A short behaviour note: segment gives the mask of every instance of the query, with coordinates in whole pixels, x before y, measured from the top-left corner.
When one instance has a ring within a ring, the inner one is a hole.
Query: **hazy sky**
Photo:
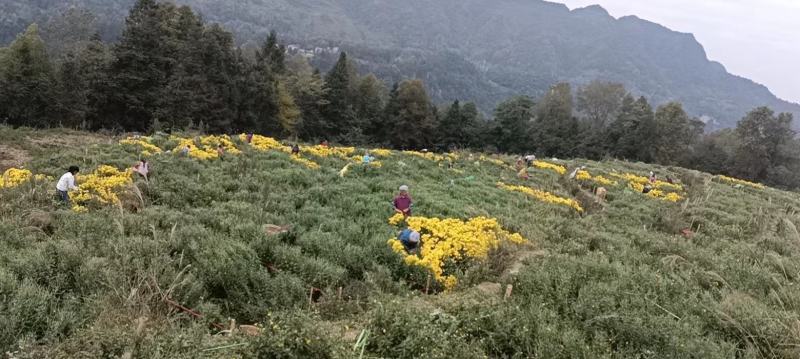
[[[780,98],[800,103],[800,0],[549,0],[564,3],[572,9],[594,4],[602,5],[614,17],[632,15],[661,24],[676,31],[693,33],[697,39],[704,47],[710,59],[722,63],[731,73],[745,77],[767,86]]]

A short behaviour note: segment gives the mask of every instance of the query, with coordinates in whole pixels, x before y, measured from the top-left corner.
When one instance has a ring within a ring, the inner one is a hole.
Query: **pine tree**
[[[163,14],[161,7],[153,0],[138,0],[126,20],[126,26],[119,42],[114,49],[115,60],[111,67],[112,82],[110,107],[106,113],[110,117],[118,120],[118,125],[125,129],[139,131],[144,131],[151,125],[159,104],[166,94],[164,90],[171,73],[174,62],[167,50],[167,30],[162,20]]]
[[[356,116],[353,106],[353,88],[357,77],[356,72],[353,66],[348,60],[346,53],[342,52],[338,61],[327,75],[325,81],[327,91],[326,96],[327,105],[324,108],[324,114],[331,130],[328,136],[331,137],[342,135],[348,132],[354,121]]]
[[[53,90],[54,79],[52,66],[48,58],[44,44],[39,36],[37,24],[32,24],[7,48],[0,50],[0,118],[4,119],[13,125],[21,125],[39,127],[57,125],[52,117],[56,102],[56,94]]]
[[[532,149],[530,135],[530,128],[534,115],[534,103],[528,96],[518,96],[501,103],[495,110],[495,128],[493,132],[494,143],[501,152],[522,153]]]
[[[572,156],[577,142],[578,126],[577,121],[572,114],[572,97],[570,85],[565,83],[553,85],[537,106],[536,113],[536,120],[534,124],[534,134],[535,146],[537,150],[547,156]]]
[[[611,155],[618,158],[643,161],[647,162],[652,158],[651,153],[652,142],[655,138],[654,113],[646,98],[641,97],[637,100],[628,94],[623,100],[619,113],[616,118],[609,126],[606,136],[607,151]]]
[[[309,140],[323,137],[328,131],[326,124],[321,113],[321,108],[326,105],[325,98],[326,90],[324,81],[318,71],[313,70],[306,58],[298,55],[287,60],[287,73],[282,80],[292,95],[301,113],[301,116],[296,127],[296,134],[300,137]]]
[[[388,131],[390,144],[396,148],[407,149],[420,149],[431,145],[433,141],[433,133],[436,125],[432,106],[422,80],[405,80],[399,84],[398,88],[393,93],[387,105],[387,113],[391,125]]]

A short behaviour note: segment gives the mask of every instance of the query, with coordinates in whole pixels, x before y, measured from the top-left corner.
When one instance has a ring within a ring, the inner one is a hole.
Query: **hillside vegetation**
[[[292,157],[278,142],[258,135],[250,146],[239,136],[205,136],[195,133],[128,138],[61,130],[0,129],[4,177],[0,190],[0,347],[16,358],[226,358],[359,357],[412,358],[531,357],[556,358],[795,358],[800,355],[799,216],[800,199],[797,194],[680,168],[651,166],[643,163],[542,160],[529,169],[530,180],[518,179],[513,158],[467,153],[441,154],[372,150],[378,164],[364,168],[356,159],[364,150],[338,147],[329,150],[303,145],[301,155]],[[409,225],[423,228],[423,258],[405,258],[390,242],[401,226],[390,223],[392,196],[400,184],[409,184],[415,203]],[[80,165],[81,207],[65,208],[54,201],[55,180],[72,164]],[[679,180],[680,186],[659,182],[651,195],[640,194],[641,176],[652,170]],[[153,168],[148,182],[125,170],[145,155]],[[244,327],[227,336],[231,320],[257,326],[257,336],[246,336]],[[597,201],[590,190],[600,183],[608,190],[607,202]],[[435,242],[464,247],[448,255],[446,246],[425,248]],[[572,181],[565,175],[578,165],[588,166]],[[442,254],[441,266],[432,266],[432,258]],[[227,150],[217,159],[217,143]],[[4,168],[16,160],[16,170]],[[109,172],[122,179],[113,183]],[[179,150],[189,145],[188,156]]]
[[[545,93],[551,84],[564,81],[577,86],[596,80],[621,82],[637,96],[646,96],[657,106],[672,101],[682,102],[692,116],[709,116],[709,129],[732,128],[743,114],[755,107],[768,106],[778,111],[800,115],[800,105],[778,99],[764,86],[731,74],[720,64],[709,60],[701,44],[690,34],[676,32],[654,23],[631,16],[615,19],[599,6],[571,11],[564,5],[540,0],[412,0],[402,1],[314,0],[298,1],[282,0],[226,2],[197,0],[177,0],[178,4],[191,6],[211,22],[218,23],[235,33],[240,43],[259,44],[271,30],[277,31],[293,43],[306,48],[338,46],[358,59],[362,68],[378,75],[389,83],[411,77],[424,79],[429,85],[435,101],[473,100],[487,113],[504,99],[519,94],[537,97]],[[30,23],[55,23],[50,39],[73,39],[75,28],[64,28],[58,14],[70,7],[87,8],[97,15],[96,29],[107,40],[116,39],[122,32],[125,17],[135,0],[77,0],[63,1],[41,0],[6,0],[0,6],[0,43],[9,42]],[[335,57],[317,56],[315,65],[326,69],[335,61]]]

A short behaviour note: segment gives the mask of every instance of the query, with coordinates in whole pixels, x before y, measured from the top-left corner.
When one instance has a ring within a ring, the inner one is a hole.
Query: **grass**
[[[592,204],[581,186],[549,170],[532,170],[529,182],[518,180],[515,171],[464,153],[451,170],[431,160],[398,153],[380,159],[384,166],[366,171],[355,165],[344,178],[338,175],[346,160],[309,157],[322,167],[311,171],[281,152],[257,152],[239,144],[244,154],[206,162],[165,153],[151,158],[152,179],[134,181],[138,195],[118,206],[93,208],[87,213],[74,213],[53,203],[52,182],[40,181],[0,191],[0,322],[0,348],[19,358],[52,357],[232,358],[360,357],[362,347],[353,348],[360,333],[366,333],[363,357],[412,358],[490,357],[597,358],[795,358],[800,356],[800,237],[797,232],[800,197],[793,192],[732,186],[695,171],[615,161],[558,161],[570,169],[585,164],[592,175],[629,172],[645,176],[651,169],[685,183],[687,200],[676,204],[653,199],[619,185],[610,188],[606,204]],[[410,185],[416,215],[451,218],[491,217],[529,240],[528,245],[499,248],[487,261],[456,267],[461,279],[454,291],[423,293],[428,284],[425,270],[406,266],[387,244],[396,229],[387,223],[392,195],[400,184]],[[117,144],[118,138],[60,130],[38,131],[0,127],[3,145],[23,149],[32,156],[25,168],[57,178],[67,165],[76,164],[87,171],[104,164],[125,168],[138,160],[138,153]],[[581,199],[585,213],[498,188],[496,182],[529,185],[566,198]],[[266,334],[256,337],[218,334],[232,319],[239,324],[259,324]],[[270,236],[263,229],[266,224],[291,225],[289,232]],[[170,301],[203,314],[198,318],[176,308]],[[308,301],[312,287],[321,291],[317,302]],[[508,284],[513,287],[511,297],[502,298]],[[679,234],[685,227],[693,231],[691,238]],[[499,157],[511,165],[513,158]]]

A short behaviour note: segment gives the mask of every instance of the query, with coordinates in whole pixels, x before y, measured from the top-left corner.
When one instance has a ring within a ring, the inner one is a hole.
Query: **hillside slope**
[[[519,180],[510,158],[464,153],[449,155],[371,151],[380,164],[364,168],[353,157],[365,152],[353,149],[304,147],[300,156],[293,157],[278,143],[258,136],[251,146],[239,138],[159,136],[123,139],[63,130],[38,131],[0,127],[0,140],[9,149],[26,154],[25,168],[50,178],[25,179],[7,170],[0,191],[0,348],[19,357],[103,357],[128,355],[151,358],[242,357],[328,357],[446,358],[499,357],[596,358],[687,357],[710,358],[796,358],[799,354],[800,244],[800,197],[795,193],[731,183],[722,178],[687,170],[621,162],[539,161],[529,170],[531,180]],[[393,193],[400,184],[409,184],[415,204],[409,226],[424,226],[422,261],[400,255],[389,241],[401,227],[388,223]],[[81,165],[80,188],[90,194],[79,213],[53,203],[52,188],[65,165]],[[144,154],[150,158],[150,181],[123,172],[122,177],[90,177],[102,165],[124,170]],[[633,189],[648,170],[681,180],[682,186],[659,183],[649,197]],[[259,324],[260,335],[211,335],[229,327],[228,317],[240,324]],[[524,243],[502,242],[481,260],[480,247],[505,233],[519,233]],[[601,182],[609,191],[606,203],[597,204],[587,190]],[[562,172],[584,164],[588,171],[569,181]],[[119,198],[119,205],[92,200],[113,194]],[[443,258],[439,274],[430,266],[432,258]],[[222,159],[215,158],[217,141],[227,149]],[[453,276],[453,289],[443,291],[445,276]],[[189,157],[179,151],[189,144]],[[447,248],[464,244],[460,252]]]
[[[764,105],[800,116],[800,105],[779,100],[765,87],[743,78],[729,74],[721,64],[709,61],[703,48],[690,34],[679,33],[635,17],[614,18],[597,6],[571,11],[564,5],[537,0],[506,0],[489,2],[485,0],[413,0],[409,1],[369,0],[238,1],[234,3],[198,0],[179,0],[178,3],[191,5],[211,21],[222,23],[243,41],[261,42],[273,28],[291,42],[306,48],[338,46],[353,53],[365,71],[372,71],[391,82],[407,76],[425,79],[436,101],[473,99],[488,113],[501,100],[520,93],[539,96],[553,83],[564,81],[582,85],[596,78],[621,82],[637,95],[645,95],[657,104],[675,100],[682,102],[690,113],[697,116],[708,116],[709,128],[732,127],[750,109]],[[35,1],[10,0],[0,5],[0,40],[9,41],[31,21],[43,21],[67,6],[85,6],[97,13],[99,26],[107,38],[115,37],[133,0],[93,1],[86,0],[56,1]],[[316,60],[317,65],[327,69],[333,59],[324,57]]]

